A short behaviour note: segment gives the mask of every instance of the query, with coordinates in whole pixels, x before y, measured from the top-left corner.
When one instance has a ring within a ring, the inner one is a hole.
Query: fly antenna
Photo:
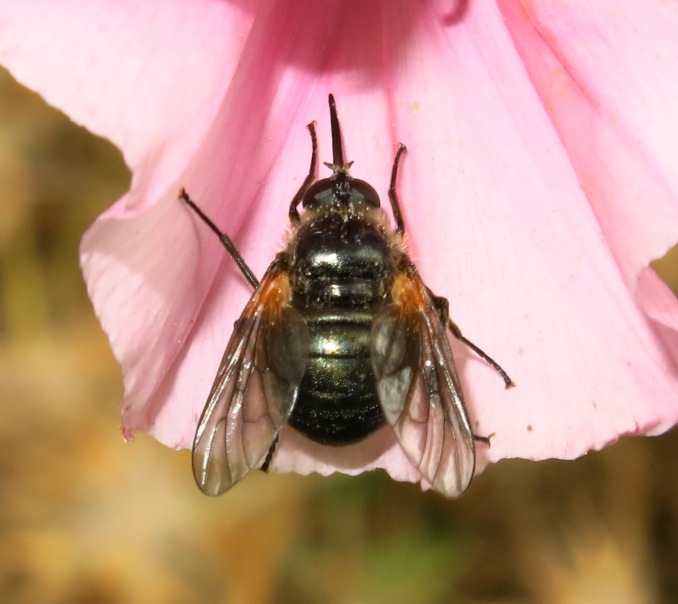
[[[337,169],[343,169],[345,166],[343,157],[342,138],[336,107],[334,96],[329,93],[329,101],[331,124],[332,141],[333,151],[333,166]]]

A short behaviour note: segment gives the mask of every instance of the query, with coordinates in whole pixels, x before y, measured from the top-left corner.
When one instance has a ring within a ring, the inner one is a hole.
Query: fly
[[[205,494],[218,495],[229,489],[253,469],[269,469],[281,430],[287,425],[309,439],[326,446],[339,447],[360,441],[385,426],[389,426],[410,462],[436,491],[447,497],[458,496],[468,487],[475,469],[475,440],[487,440],[472,433],[446,332],[450,331],[497,370],[508,388],[513,382],[498,364],[466,338],[449,318],[447,300],[430,292],[403,247],[404,225],[396,189],[398,167],[406,146],[400,145],[395,155],[388,194],[396,228],[389,226],[374,187],[349,175],[350,163],[344,162],[342,140],[334,98],[329,96],[333,151],[332,176],[315,182],[318,143],[314,123],[308,125],[312,143],[310,170],[288,209],[292,232],[286,247],[275,258],[259,282],[231,240],[205,215],[182,188],[180,198],[215,232],[255,290],[235,326],[201,417],[194,440],[192,461],[195,480]]]

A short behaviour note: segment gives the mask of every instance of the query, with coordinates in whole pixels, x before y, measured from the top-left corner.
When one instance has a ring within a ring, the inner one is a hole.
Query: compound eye
[[[380,199],[375,189],[367,182],[359,179],[353,179],[350,184],[353,191],[362,196],[364,203],[368,204],[374,207],[380,207]]]
[[[304,208],[311,207],[316,207],[332,201],[334,190],[334,182],[330,179],[321,179],[313,184],[305,193],[302,202]]]

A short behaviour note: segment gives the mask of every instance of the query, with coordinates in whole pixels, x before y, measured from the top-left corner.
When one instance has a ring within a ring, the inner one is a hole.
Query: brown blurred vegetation
[[[89,304],[78,266],[78,241],[90,222],[127,189],[130,177],[116,148],[84,131],[0,72],[0,295],[0,603],[20,603],[317,603],[633,603],[678,602],[678,434],[632,439],[574,462],[505,461],[487,470],[460,501],[448,502],[415,486],[394,483],[379,473],[357,477],[252,476],[223,498],[202,497],[193,483],[187,451],[175,452],[142,435],[129,445],[120,436],[121,375]],[[678,283],[675,257],[661,266],[669,282]]]

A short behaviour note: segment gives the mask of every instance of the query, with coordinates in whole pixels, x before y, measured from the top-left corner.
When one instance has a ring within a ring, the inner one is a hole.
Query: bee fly
[[[218,236],[255,291],[235,326],[200,420],[193,445],[193,473],[198,486],[206,495],[219,495],[230,488],[254,468],[268,469],[280,432],[286,424],[316,443],[338,447],[359,441],[388,424],[410,462],[436,491],[451,498],[464,492],[473,476],[475,463],[474,439],[488,441],[472,433],[446,333],[446,328],[492,365],[510,387],[512,381],[500,366],[465,338],[449,319],[447,300],[432,294],[404,250],[402,240],[405,229],[396,191],[397,168],[405,147],[400,145],[395,157],[388,194],[396,227],[388,224],[377,193],[367,182],[352,178],[343,159],[342,140],[333,95],[329,96],[333,150],[332,176],[314,183],[317,154],[315,123],[309,124],[312,146],[310,170],[288,209],[292,230],[287,247],[277,255],[259,282],[235,246],[182,190],[179,196]]]

